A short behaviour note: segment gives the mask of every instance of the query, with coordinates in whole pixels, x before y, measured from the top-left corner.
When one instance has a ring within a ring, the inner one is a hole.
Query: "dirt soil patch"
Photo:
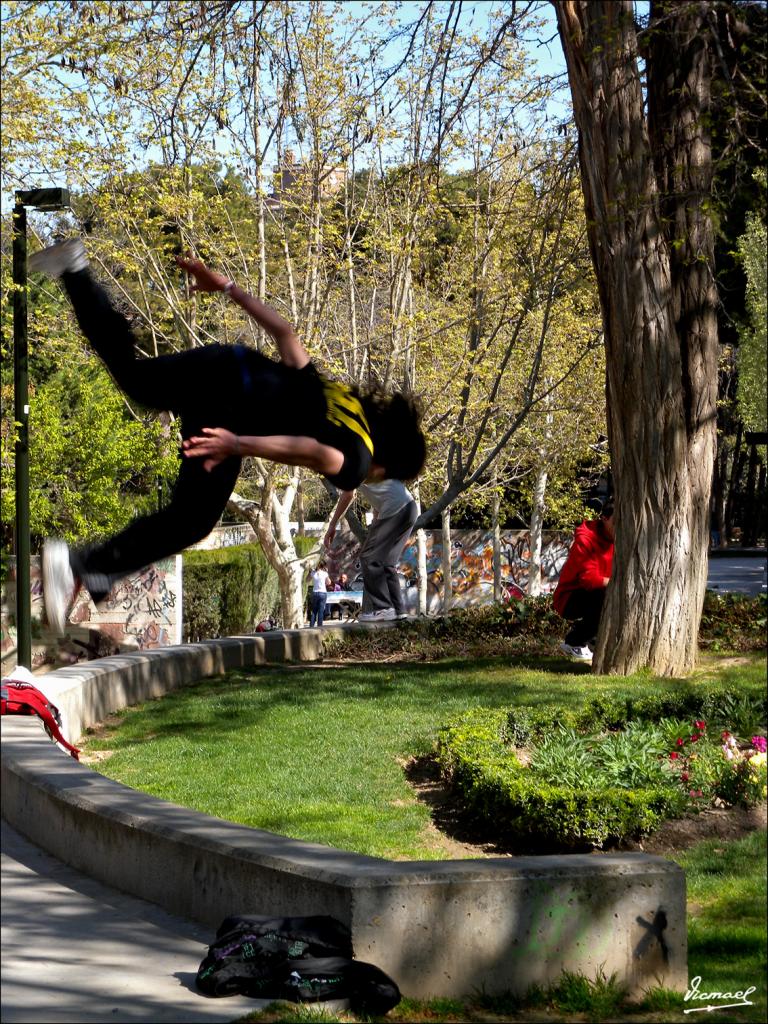
[[[543,855],[564,852],[550,847],[544,848],[532,838],[529,842],[518,840],[513,844],[500,842],[496,838],[479,830],[476,824],[468,820],[459,801],[440,775],[439,767],[431,756],[409,759],[404,765],[406,777],[418,800],[430,806],[432,818],[431,842],[452,858]],[[606,851],[587,849],[581,852],[642,852],[664,856],[680,852],[705,839],[721,839],[725,841],[741,838],[754,831],[767,828],[768,805],[764,802],[752,808],[734,807],[704,808],[700,812],[666,822],[653,834],[635,842],[625,842]]]

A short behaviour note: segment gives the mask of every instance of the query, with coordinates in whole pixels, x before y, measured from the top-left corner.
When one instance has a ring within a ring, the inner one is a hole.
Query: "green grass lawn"
[[[757,689],[764,684],[765,665],[758,656],[709,663],[686,684],[642,675],[616,678],[592,676],[586,668],[556,659],[526,662],[459,660],[432,664],[358,665],[255,669],[206,680],[121,713],[118,727],[85,742],[86,753],[110,749],[112,755],[94,767],[109,777],[159,797],[226,819],[346,850],[396,859],[428,859],[454,856],[435,842],[428,807],[416,799],[401,767],[408,756],[429,751],[438,728],[465,709],[481,705],[560,703],[577,705],[596,693],[648,694],[684,685],[717,684]]]
[[[752,1008],[731,1010],[729,1014],[696,1013],[687,1015],[687,1019],[704,1016],[708,1019],[763,1021],[768,1020],[768,1007],[766,1003],[766,832],[760,831],[737,842],[707,841],[673,858],[686,870],[689,913],[689,978],[701,977],[700,991],[734,992],[755,985],[757,990],[750,998],[756,1004]]]
[[[760,691],[765,687],[765,655],[709,660],[686,682],[663,680],[644,674],[629,678],[593,677],[586,668],[556,659],[448,661],[428,664],[382,664],[256,669],[207,680],[119,714],[108,729],[88,739],[85,752],[114,751],[96,767],[109,777],[158,796],[215,815],[303,839],[379,856],[421,859],[454,856],[436,844],[427,807],[416,800],[402,773],[404,758],[429,751],[438,728],[464,710],[481,705],[561,703],[574,706],[599,693],[644,695],[682,686],[716,685]],[[404,1001],[385,1019],[395,1021],[619,1021],[679,1022],[706,1019],[751,1023],[766,1020],[766,839],[764,831],[735,842],[707,841],[675,857],[687,871],[689,910],[689,977],[701,976],[701,991],[733,991],[756,985],[755,1006],[714,1013],[683,1014],[687,1005],[677,993],[654,992],[644,1004],[628,1006],[612,984],[592,985],[580,978],[567,978],[553,991],[533,993],[528,1001],[493,999]],[[335,1015],[296,1007],[280,1007],[251,1017],[268,1021],[355,1021],[353,1014]]]

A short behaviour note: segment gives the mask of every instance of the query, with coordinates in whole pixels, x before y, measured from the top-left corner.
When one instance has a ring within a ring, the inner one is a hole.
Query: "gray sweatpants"
[[[404,608],[397,568],[400,557],[409,539],[418,514],[416,502],[411,500],[396,513],[383,519],[377,518],[371,526],[360,553],[360,557],[364,588],[362,611],[367,612],[393,607],[395,614],[403,614]]]

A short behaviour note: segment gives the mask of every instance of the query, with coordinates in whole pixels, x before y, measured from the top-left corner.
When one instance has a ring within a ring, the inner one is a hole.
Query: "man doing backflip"
[[[342,490],[354,489],[365,480],[412,479],[422,471],[426,449],[416,404],[405,394],[364,393],[321,376],[291,325],[274,310],[197,259],[177,257],[178,264],[194,278],[193,291],[223,292],[249,315],[274,339],[280,358],[277,362],[244,345],[212,344],[150,359],[137,358],[134,335],[126,318],[114,308],[106,292],[92,276],[82,241],[75,238],[39,252],[30,259],[30,269],[60,278],[84,334],[121,389],[133,400],[155,410],[172,410],[180,420],[182,459],[172,498],[163,510],[137,519],[118,534],[93,545],[70,551],[64,541],[47,540],[43,553],[44,600],[50,624],[61,634],[79,586],[85,587],[96,604],[105,598],[115,581],[156,561],[178,552],[208,535],[216,524],[236,483],[244,456],[256,456],[282,464],[311,468]]]

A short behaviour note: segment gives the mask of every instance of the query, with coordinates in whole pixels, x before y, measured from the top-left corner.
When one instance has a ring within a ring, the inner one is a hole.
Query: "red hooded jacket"
[[[577,590],[595,590],[603,587],[603,580],[611,576],[614,547],[614,542],[605,535],[600,520],[582,522],[580,526],[576,528],[572,545],[560,575],[559,581],[553,596],[553,603],[557,612],[562,615],[572,593]]]

